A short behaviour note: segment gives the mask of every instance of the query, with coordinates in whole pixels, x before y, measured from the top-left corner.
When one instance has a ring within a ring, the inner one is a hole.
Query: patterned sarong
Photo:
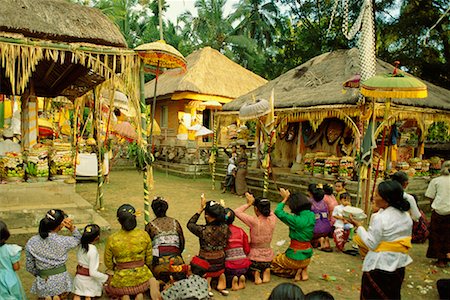
[[[361,287],[361,292],[360,299],[364,300],[367,299],[401,299],[401,287],[404,279],[405,273],[405,267],[400,268],[393,272],[389,272],[382,270],[376,269],[372,271],[368,272],[363,272]]]
[[[284,254],[278,254],[273,260],[271,265],[272,273],[278,276],[283,277],[291,278],[295,277],[296,273],[300,269],[306,268],[309,264],[311,259],[310,258],[303,260],[294,260],[289,258]]]

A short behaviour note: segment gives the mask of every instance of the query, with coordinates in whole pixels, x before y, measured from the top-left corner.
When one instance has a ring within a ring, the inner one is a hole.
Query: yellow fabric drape
[[[403,238],[390,242],[386,241],[381,242],[378,246],[374,251],[375,252],[380,252],[384,251],[393,252],[408,253],[409,249],[412,247],[411,240],[411,236]]]

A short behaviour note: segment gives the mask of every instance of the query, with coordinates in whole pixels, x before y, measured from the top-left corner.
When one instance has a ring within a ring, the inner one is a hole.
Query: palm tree
[[[240,21],[236,28],[236,32],[243,34],[257,41],[258,45],[265,48],[271,45],[275,35],[279,34],[279,28],[282,23],[280,11],[274,0],[242,0],[237,4],[235,5],[236,11],[232,14],[231,19],[233,21]]]

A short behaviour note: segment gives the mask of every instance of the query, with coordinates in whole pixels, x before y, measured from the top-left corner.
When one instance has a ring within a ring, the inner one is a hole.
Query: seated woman
[[[276,217],[270,208],[270,201],[266,199],[255,199],[250,193],[246,193],[247,204],[244,205],[234,210],[236,216],[250,228],[250,252],[248,256],[252,263],[250,269],[254,278],[255,284],[258,284],[270,282],[270,267],[274,254],[270,245],[275,227]],[[244,212],[253,205],[254,207],[255,217]]]
[[[313,245],[320,244],[319,250],[327,252],[333,252],[330,246],[329,237],[332,237],[332,228],[331,226],[328,207],[324,199],[325,194],[321,184],[314,187],[309,186],[311,201],[311,210],[315,215],[316,222],[315,223],[313,240],[312,241]]]
[[[401,299],[401,286],[403,282],[405,274],[405,267],[413,261],[407,253],[411,247],[412,219],[408,213],[411,205],[403,198],[403,189],[397,181],[387,180],[378,185],[374,198],[375,204],[379,209],[378,213],[373,215],[370,226],[368,230],[361,226],[361,223],[350,217],[350,222],[357,228],[356,231],[363,243],[367,246],[369,250],[364,260],[361,288],[361,299]]]
[[[170,217],[166,217],[166,213],[168,208],[168,204],[162,197],[156,197],[152,202],[151,206],[156,218],[147,224],[145,228],[152,241],[153,253],[153,258],[151,270],[156,279],[166,283],[170,280],[171,273],[169,269],[170,264],[180,265],[185,263],[184,262],[182,255],[185,245],[185,241],[182,228],[178,221]]]
[[[233,225],[235,218],[235,214],[232,209],[227,208],[225,209],[226,215],[226,222],[230,230],[230,236],[228,240],[228,244],[225,250],[226,257],[225,262],[225,271],[227,279],[227,286],[231,286],[232,290],[239,290],[245,288],[246,277],[245,276],[251,263],[250,259],[246,256],[250,253],[250,247],[247,235],[243,229],[237,226]]]
[[[199,238],[200,247],[199,258],[206,260],[210,265],[205,277],[207,278],[210,290],[211,290],[211,283],[212,279],[217,280],[217,290],[224,295],[228,295],[228,291],[226,291],[225,262],[225,251],[230,233],[227,225],[225,222],[225,210],[220,203],[213,201],[207,201],[203,193],[201,196],[201,206],[199,211],[191,217],[191,218],[188,222],[187,227],[191,232]],[[206,225],[200,225],[197,224],[199,218],[203,211],[205,212],[205,217]],[[210,291],[210,296],[213,296],[212,292]]]
[[[104,261],[108,270],[115,271],[105,289],[106,293],[113,299],[121,298],[123,300],[128,300],[130,295],[136,296],[135,299],[144,299],[143,294],[150,288],[150,281],[152,274],[148,266],[151,266],[152,260],[152,244],[149,236],[145,231],[136,228],[137,224],[135,208],[129,204],[123,204],[117,211],[117,218],[122,227],[120,231],[114,233],[109,236],[106,243],[104,255]]]
[[[281,188],[280,193],[283,199],[277,206],[275,210],[275,215],[284,223],[289,226],[289,236],[291,239],[290,245],[285,253],[277,255],[272,262],[272,272],[277,275],[283,277],[293,277],[297,281],[304,281],[308,280],[307,268],[313,253],[313,250],[310,242],[313,236],[315,221],[315,214],[310,210],[311,204],[305,195],[298,193],[290,194],[289,190]],[[283,210],[286,204],[290,207],[291,214]]]

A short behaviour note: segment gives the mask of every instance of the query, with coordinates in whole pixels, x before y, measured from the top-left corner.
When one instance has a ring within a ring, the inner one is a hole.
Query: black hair
[[[128,204],[123,204],[118,208],[117,212],[117,216],[118,220],[122,227],[125,231],[130,231],[136,228],[137,224],[136,215],[135,216],[136,211],[134,207],[132,205]]]
[[[317,185],[313,183],[311,184],[309,184],[308,187],[308,193],[309,191],[312,195],[313,191],[317,188]]]
[[[333,186],[331,184],[327,184],[323,186],[323,190],[326,196],[327,195],[332,195],[333,193]]]
[[[268,299],[269,300],[301,300],[305,299],[305,296],[301,288],[297,285],[293,283],[280,283],[282,284],[277,285],[272,291]]]
[[[82,234],[81,240],[81,244],[80,242],[82,249],[86,252],[88,252],[89,248],[89,244],[91,244],[96,238],[100,236],[100,227],[96,224],[88,224],[84,229],[83,236]]]
[[[289,197],[287,201],[287,204],[293,214],[298,214],[302,211],[311,209],[311,204],[307,197],[304,194],[300,193],[294,193],[289,196]]]
[[[42,239],[46,239],[49,235],[49,232],[55,230],[63,221],[67,216],[68,215],[65,215],[63,211],[59,209],[52,209],[47,212],[44,218],[40,220],[39,227],[39,234]]]
[[[157,218],[165,217],[168,209],[168,203],[162,197],[158,196],[152,202],[151,206],[154,213]]]
[[[347,199],[351,200],[351,197],[349,193],[345,192],[343,194],[342,192],[339,196],[339,198],[340,202],[343,198],[349,198]]]
[[[307,294],[306,293],[305,300],[334,300],[334,298],[329,292],[322,290],[319,290],[311,292]]]
[[[170,275],[175,281],[179,281],[187,278],[187,276],[185,272],[171,272]]]
[[[405,183],[409,181],[408,175],[404,172],[402,171],[398,171],[392,175],[390,179],[391,179],[398,182],[399,183],[403,186]]]
[[[191,267],[191,271],[192,273],[201,277],[205,277],[204,276],[207,272],[207,270],[197,265],[193,264],[191,264],[190,267]]]
[[[10,237],[10,233],[7,227],[6,223],[4,223],[1,219],[0,222],[0,246],[3,246],[5,243],[9,238]]]
[[[344,180],[340,179],[339,178],[336,182],[335,180],[335,184],[340,183],[341,183],[344,188],[346,184]]]
[[[225,220],[228,225],[233,224],[233,223],[235,219],[235,214],[233,210],[229,208],[225,208]]]
[[[408,201],[404,199],[403,194],[403,189],[399,182],[392,180],[385,180],[378,185],[378,191],[379,195],[393,207],[402,211],[407,211],[410,209],[410,205]]]
[[[225,223],[225,210],[223,206],[219,203],[211,200],[206,203],[205,212],[205,214],[209,215],[211,217],[215,218],[215,222],[218,223]]]
[[[271,212],[270,207],[270,201],[267,199],[256,198],[254,204],[253,204],[263,216],[267,217],[269,216]]]
[[[322,188],[318,188],[316,187],[312,192],[313,199],[317,202],[321,201],[322,200],[323,200],[325,194],[323,189]]]

